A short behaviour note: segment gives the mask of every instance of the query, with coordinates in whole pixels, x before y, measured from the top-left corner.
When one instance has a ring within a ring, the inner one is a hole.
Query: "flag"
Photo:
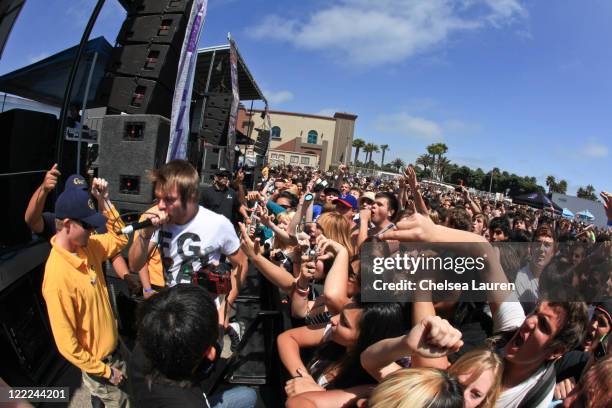
[[[201,31],[204,24],[207,8],[207,0],[194,0],[191,11],[181,52],[172,106],[170,136],[166,162],[176,159],[184,159],[187,155],[187,147],[189,131],[189,121],[191,102],[191,98],[197,60],[197,47]]]

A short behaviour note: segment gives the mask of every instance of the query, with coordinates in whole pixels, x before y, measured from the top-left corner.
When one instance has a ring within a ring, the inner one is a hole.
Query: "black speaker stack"
[[[0,113],[0,129],[2,129],[2,147],[0,151],[0,188],[5,199],[0,200],[0,212],[11,221],[5,224],[0,233],[0,246],[11,246],[29,242],[32,237],[31,231],[25,223],[24,216],[30,197],[42,183],[44,179],[45,171],[50,169],[56,160],[56,143],[58,123],[57,118],[51,114],[21,109],[12,109],[5,112]],[[63,179],[76,172],[77,142],[71,141],[63,141],[61,164],[60,170]],[[87,144],[83,143],[81,147],[81,169],[85,168],[87,156]],[[54,197],[49,197],[45,209],[53,211]]]
[[[141,212],[152,206],[154,198],[153,184],[147,178],[147,171],[160,167],[166,160],[170,130],[170,120],[158,115],[106,115],[103,120],[99,159],[99,175],[108,180],[111,199],[120,212],[134,211]]]
[[[132,2],[127,15],[116,40],[117,44],[107,67],[107,72],[98,89],[98,99],[104,105],[108,106],[110,113],[153,114],[170,117],[174,89],[181,49],[193,0],[137,0]]]

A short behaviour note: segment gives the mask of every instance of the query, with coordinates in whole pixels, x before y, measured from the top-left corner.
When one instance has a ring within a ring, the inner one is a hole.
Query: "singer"
[[[129,251],[129,262],[132,270],[142,271],[150,253],[158,246],[163,263],[165,285],[170,287],[180,283],[191,283],[193,273],[210,264],[214,265],[223,261],[222,257],[227,257],[232,266],[232,288],[226,299],[223,295],[217,296],[216,301],[219,312],[219,323],[227,328],[226,314],[226,300],[228,307],[232,305],[246,277],[248,260],[240,248],[240,242],[231,223],[224,217],[198,205],[198,195],[199,177],[196,170],[187,160],[174,160],[150,172],[150,178],[154,185],[158,205],[145,215],[153,225],[137,231],[134,241]]]

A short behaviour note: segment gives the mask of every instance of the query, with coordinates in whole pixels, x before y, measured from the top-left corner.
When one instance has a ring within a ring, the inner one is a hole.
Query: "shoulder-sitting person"
[[[199,407],[219,408],[226,407],[246,408],[255,406],[257,396],[253,389],[246,387],[237,387],[208,397],[198,383],[209,375],[214,369],[214,362],[219,357],[220,349],[218,345],[218,310],[205,289],[197,285],[179,284],[165,289],[143,302],[140,314],[137,339],[128,367],[131,401],[134,406],[151,408],[172,407],[180,408]]]

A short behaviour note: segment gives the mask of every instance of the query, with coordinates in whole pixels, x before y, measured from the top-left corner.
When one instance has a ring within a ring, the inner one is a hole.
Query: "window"
[[[280,127],[276,126],[273,126],[271,130],[271,138],[274,139],[280,139],[281,137],[281,131]]]
[[[299,157],[297,156],[292,155],[290,158],[290,163],[293,164],[297,164],[299,161]]]
[[[278,160],[283,162],[284,164],[285,158],[284,154],[279,154],[278,156]]]
[[[302,157],[301,160],[301,164],[305,165],[309,165],[310,163],[310,158],[308,157]]]
[[[315,130],[310,130],[308,133],[307,143],[312,144],[317,144],[317,140],[318,134]]]
[[[277,159],[277,154],[273,153],[271,155],[272,160],[273,159]]]

